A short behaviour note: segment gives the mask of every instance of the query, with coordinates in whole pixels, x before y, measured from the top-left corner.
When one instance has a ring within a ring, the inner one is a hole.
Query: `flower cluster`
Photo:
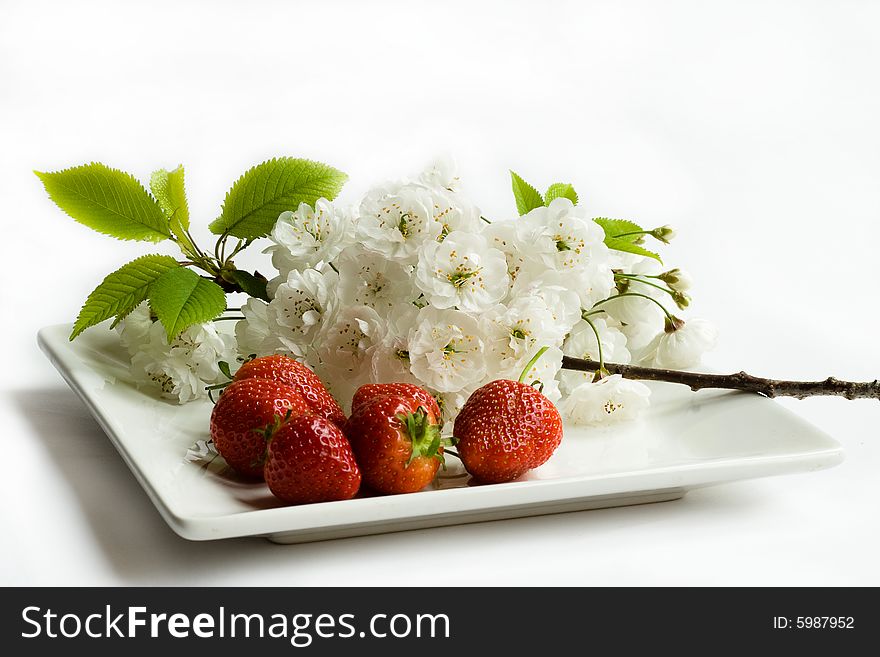
[[[528,381],[539,386],[571,422],[589,423],[632,417],[647,404],[649,389],[643,384],[599,371],[596,375],[561,370],[563,355],[594,360],[682,368],[692,367],[715,341],[715,329],[700,320],[683,321],[667,309],[671,304],[683,309],[688,303],[689,277],[679,269],[666,270],[652,257],[608,249],[604,227],[589,217],[584,207],[561,195],[521,216],[487,220],[462,191],[453,167],[439,162],[414,180],[378,185],[352,210],[323,199],[280,214],[268,250],[279,273],[267,286],[271,302],[249,299],[234,330],[240,355],[287,353],[312,367],[342,404],[363,382],[410,381],[427,387],[440,401],[446,421],[453,419],[472,390],[496,378],[516,378],[540,347],[550,347],[529,374]],[[164,359],[144,361],[145,370],[169,377],[165,386],[195,394],[190,381]],[[202,326],[208,350],[220,354],[222,337]],[[665,226],[638,237],[669,241],[673,232]],[[202,362],[188,371],[201,378]],[[218,373],[209,370],[205,382]]]
[[[217,363],[235,358],[235,342],[232,336],[218,331],[213,323],[192,326],[169,343],[164,327],[152,317],[147,303],[142,303],[123,320],[117,327],[122,345],[127,349],[131,358],[131,370],[136,382],[150,384],[159,390],[162,396],[183,403],[206,396],[206,385],[215,384],[224,378]]]

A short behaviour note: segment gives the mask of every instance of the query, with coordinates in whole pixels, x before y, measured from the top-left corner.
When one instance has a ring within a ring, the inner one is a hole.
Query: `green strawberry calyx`
[[[292,409],[288,409],[283,417],[276,413],[271,422],[264,426],[254,428],[252,431],[262,436],[267,443],[268,444],[281,427],[285,425],[290,420],[292,413]]]
[[[269,445],[277,432],[289,421],[292,415],[292,409],[288,409],[283,417],[276,413],[271,422],[264,426],[254,428],[251,431],[261,436],[265,441],[265,447],[259,459],[257,459],[251,464],[254,466],[262,465],[266,462],[268,455]]]
[[[436,458],[443,464],[444,458],[441,449],[443,442],[440,432],[440,427],[433,415],[420,405],[415,412],[404,414],[398,414],[397,418],[403,423],[406,437],[411,441],[411,453],[406,465],[407,468],[416,458]]]

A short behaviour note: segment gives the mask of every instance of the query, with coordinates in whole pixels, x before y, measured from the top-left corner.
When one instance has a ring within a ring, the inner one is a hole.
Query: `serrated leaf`
[[[129,262],[107,276],[97,288],[89,295],[78,316],[69,339],[73,340],[86,329],[115,316],[114,326],[146,299],[149,286],[168,270],[179,267],[178,263],[172,257],[163,255],[146,255]]]
[[[605,233],[604,242],[608,248],[620,251],[653,258],[662,263],[661,257],[656,253],[645,248],[634,242],[642,237],[643,229],[636,223],[626,220],[602,218],[595,218],[594,221],[602,227]]]
[[[264,162],[252,168],[238,179],[226,195],[221,216],[209,225],[209,229],[215,234],[225,234],[244,239],[254,239],[268,235],[282,211],[294,210],[303,202],[313,205],[318,198],[335,199],[347,179],[347,175],[328,165],[303,159],[284,157]]]
[[[550,205],[551,201],[557,198],[568,198],[576,206],[578,202],[578,196],[573,186],[567,183],[553,183],[547,190],[544,196],[545,205]]]
[[[191,326],[213,320],[226,310],[226,297],[224,291],[215,282],[201,277],[191,270],[181,267],[164,272],[149,288],[148,297],[151,308],[166,330],[169,342]]]
[[[518,213],[521,216],[536,208],[544,206],[544,201],[540,193],[531,185],[524,180],[517,174],[511,170],[512,189],[516,203]]]
[[[190,223],[188,205],[185,192],[184,175],[184,165],[180,165],[171,172],[164,169],[157,170],[151,175],[150,188],[159,205],[169,220],[173,232],[178,238],[182,238],[183,229],[189,229]]]
[[[157,242],[171,237],[168,220],[157,202],[132,175],[99,163],[92,163],[56,172],[34,172],[42,181],[51,199],[72,218],[96,231],[119,239]]]
[[[164,169],[157,170],[151,175],[150,188],[157,201],[168,220],[171,232],[176,236],[184,252],[194,257],[198,254],[198,250],[187,232],[190,224],[188,205],[185,192],[184,175],[183,165],[179,165],[176,169],[170,172]]]
[[[606,237],[617,238],[630,242],[634,242],[644,237],[644,229],[634,222],[628,220],[601,218],[595,218],[594,221],[602,227],[605,233]]]
[[[621,238],[610,238],[606,237],[604,241],[607,247],[611,249],[635,254],[653,258],[662,263],[661,257],[656,253],[644,248],[639,245]]]
[[[242,270],[233,270],[230,275],[234,282],[248,295],[267,302],[271,301],[267,292],[267,278],[260,276],[259,277]]]

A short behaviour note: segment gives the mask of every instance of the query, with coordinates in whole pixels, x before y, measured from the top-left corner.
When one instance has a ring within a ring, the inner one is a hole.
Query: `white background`
[[[650,226],[672,223],[681,231],[667,258],[691,270],[697,281],[692,314],[714,319],[723,338],[707,365],[782,377],[875,379],[880,373],[877,248],[880,229],[880,94],[878,87],[880,4],[867,2],[441,2],[176,2],[0,2],[0,162],[2,361],[0,512],[0,584],[734,584],[880,584],[880,403],[825,399],[782,402],[837,438],[847,449],[846,463],[824,472],[737,483],[694,492],[677,503],[534,518],[285,547],[254,539],[203,544],[183,541],[168,529],[101,431],[35,347],[38,327],[73,320],[82,300],[103,275],[144,251],[141,244],[115,242],[71,221],[50,203],[31,169],[52,170],[97,159],[147,178],[152,169],[185,163],[192,215],[203,225],[216,216],[225,189],[245,168],[275,154],[324,160],[351,174],[346,201],[380,180],[414,173],[438,152],[455,154],[467,187],[489,217],[512,212],[508,167],[542,187],[558,180],[573,182],[593,215],[630,218]]]

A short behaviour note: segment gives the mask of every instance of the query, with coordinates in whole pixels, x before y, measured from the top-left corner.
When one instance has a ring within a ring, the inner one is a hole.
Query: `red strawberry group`
[[[237,472],[250,477],[264,477],[272,493],[290,505],[352,498],[363,483],[381,494],[415,493],[432,482],[444,458],[444,442],[441,438],[441,411],[431,393],[410,383],[366,384],[357,389],[352,400],[352,415],[347,421],[339,405],[311,370],[288,356],[275,355],[252,360],[241,367],[216,404],[211,417],[211,434],[218,451]],[[553,404],[535,388],[521,382],[542,351],[528,364],[519,381],[496,380],[473,392],[455,420],[454,433],[459,456],[468,472],[479,482],[498,483],[513,480],[548,460],[562,439],[562,419]]]
[[[295,360],[282,356],[271,356],[253,360],[242,367],[221,395],[212,412],[210,426],[212,438],[218,451],[232,468],[244,476],[265,478],[271,491],[284,502],[291,504],[346,499],[355,495],[360,485],[361,477],[350,446],[340,427],[346,420],[341,408],[313,373]]]

